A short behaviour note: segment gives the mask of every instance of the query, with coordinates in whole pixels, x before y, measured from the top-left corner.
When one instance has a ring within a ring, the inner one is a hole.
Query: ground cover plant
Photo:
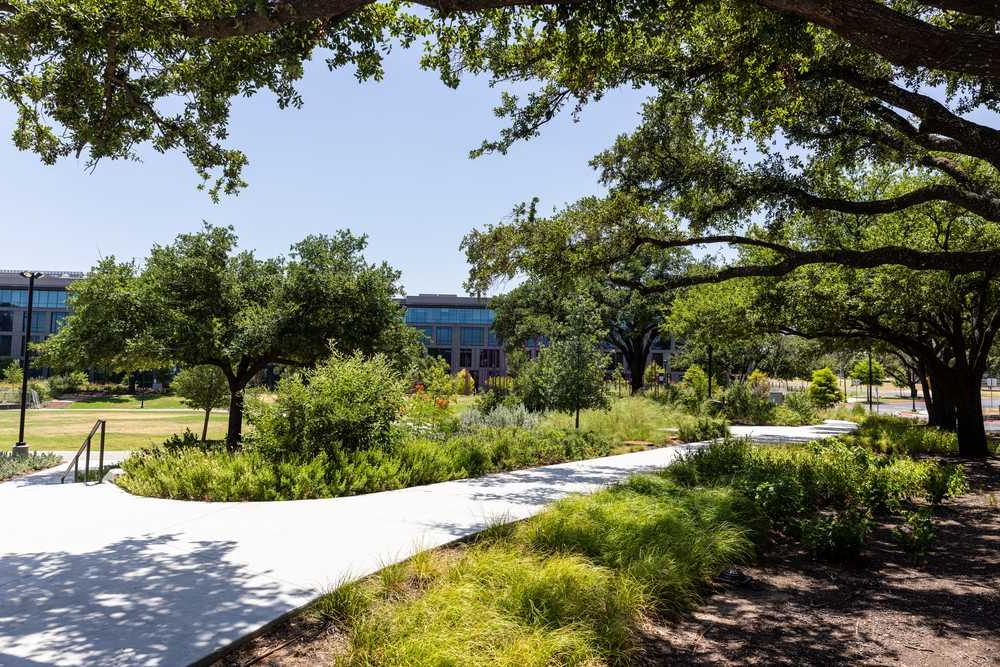
[[[896,512],[903,518],[897,541],[915,553],[926,552],[934,530],[929,524],[934,474],[945,474],[959,480],[961,473],[935,463],[875,453],[848,439],[790,447],[754,447],[744,441],[730,439],[695,452],[661,473],[634,476],[621,484],[591,495],[570,496],[520,524],[495,526],[470,545],[425,552],[363,580],[342,586],[317,601],[303,621],[314,638],[312,645],[297,649],[299,659],[321,653],[328,664],[354,665],[462,664],[467,665],[550,665],[633,664],[642,657],[642,627],[678,617],[698,605],[714,578],[733,564],[745,563],[779,539],[802,543],[817,559],[854,559],[864,547],[870,516]]]
[[[27,456],[15,456],[9,452],[0,452],[0,482],[24,474],[56,466],[62,461],[61,457],[53,454],[43,453],[32,453]]]
[[[671,427],[678,424],[688,437],[708,438],[726,435],[725,423],[711,418],[695,419],[686,431],[680,413],[641,396],[616,401],[608,410],[587,410],[581,414],[581,428],[575,428],[574,416],[564,413],[532,414],[517,402],[500,402],[487,410],[488,402],[455,401],[453,384],[432,363],[421,369],[414,393],[406,395],[407,384],[385,356],[333,355],[314,369],[284,377],[268,400],[252,400],[249,408],[250,428],[244,446],[232,451],[218,442],[201,444],[193,433],[130,457],[118,482],[125,490],[141,495],[183,499],[224,501],[283,500],[340,496],[389,490],[618,453],[634,441],[664,444],[674,436]]]

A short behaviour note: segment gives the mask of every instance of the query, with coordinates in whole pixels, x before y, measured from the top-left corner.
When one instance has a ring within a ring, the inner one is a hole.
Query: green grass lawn
[[[67,409],[41,410],[29,410],[26,415],[26,440],[33,450],[77,450],[97,419],[102,417],[107,421],[106,448],[110,450],[132,450],[162,443],[166,438],[175,433],[183,433],[186,428],[200,435],[204,413],[194,411],[182,412],[148,409],[126,412],[85,412]],[[0,414],[0,442],[13,443],[18,439],[18,410],[2,410]],[[209,438],[221,439],[225,436],[227,413],[223,411],[215,411],[212,416],[209,429]]]
[[[70,404],[66,409],[106,409],[110,408],[119,409],[181,409],[185,408],[180,397],[172,395],[152,395],[147,397],[143,403],[137,395],[121,395],[119,396],[102,396],[77,400]]]

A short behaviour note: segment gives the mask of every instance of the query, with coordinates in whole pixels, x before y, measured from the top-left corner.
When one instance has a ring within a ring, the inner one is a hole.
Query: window
[[[0,311],[0,331],[5,332],[13,332],[13,311]]]
[[[42,308],[57,308],[61,309],[66,308],[66,292],[62,290],[35,290],[34,297],[34,306]],[[27,305],[27,289],[0,289],[0,306],[25,308]]]
[[[11,356],[12,350],[12,336],[6,335],[0,335],[0,357],[7,357]]]
[[[486,308],[427,307],[412,307],[406,309],[405,320],[408,324],[492,324],[494,317],[494,311]]]
[[[501,347],[501,341],[498,335],[492,329],[488,333],[488,346],[491,347],[497,348]]]
[[[32,312],[32,323],[31,328],[32,332],[48,332],[49,328],[49,313],[44,311],[40,312]],[[22,320],[22,331],[27,331],[27,311],[24,310]]]
[[[451,345],[453,338],[453,329],[449,327],[437,327],[435,331],[435,343],[442,345]]]
[[[426,343],[433,340],[433,327],[425,326],[417,327],[417,329],[421,331],[426,340],[422,341]]]
[[[461,345],[472,346],[482,346],[484,341],[484,329],[480,327],[461,327],[460,332],[460,341]]]
[[[479,366],[482,368],[500,368],[500,350],[492,349],[485,349],[480,351],[480,361]]]
[[[460,355],[459,366],[463,368],[470,368],[472,365],[472,349],[460,349]]]
[[[452,365],[452,353],[451,349],[443,348],[428,348],[428,355],[442,359],[446,361],[450,368]]]

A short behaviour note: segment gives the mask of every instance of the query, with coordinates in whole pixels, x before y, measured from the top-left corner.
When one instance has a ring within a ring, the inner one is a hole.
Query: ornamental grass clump
[[[0,452],[0,481],[12,478],[20,475],[53,467],[58,465],[63,461],[59,455],[44,453],[31,453],[26,456],[16,456],[9,452]]]

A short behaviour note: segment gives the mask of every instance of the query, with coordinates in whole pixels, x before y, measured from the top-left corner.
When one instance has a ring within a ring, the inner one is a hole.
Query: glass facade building
[[[446,360],[453,373],[466,368],[481,386],[489,377],[507,374],[506,360],[502,342],[492,328],[495,315],[487,300],[453,295],[420,294],[404,298],[402,302],[406,309],[404,322],[421,331],[429,354]],[[674,352],[674,340],[656,340],[651,351],[650,358],[671,373],[671,357]],[[530,340],[526,346],[529,356],[534,356],[546,342],[543,338]],[[623,367],[620,353],[611,352],[617,367]]]
[[[27,328],[28,282],[18,270],[0,270],[0,367],[5,366],[12,359],[21,359],[23,355]],[[40,342],[58,330],[68,313],[66,286],[85,275],[77,272],[44,272],[44,276],[35,281],[31,334],[31,342]],[[32,375],[45,374],[45,369],[34,368]]]

